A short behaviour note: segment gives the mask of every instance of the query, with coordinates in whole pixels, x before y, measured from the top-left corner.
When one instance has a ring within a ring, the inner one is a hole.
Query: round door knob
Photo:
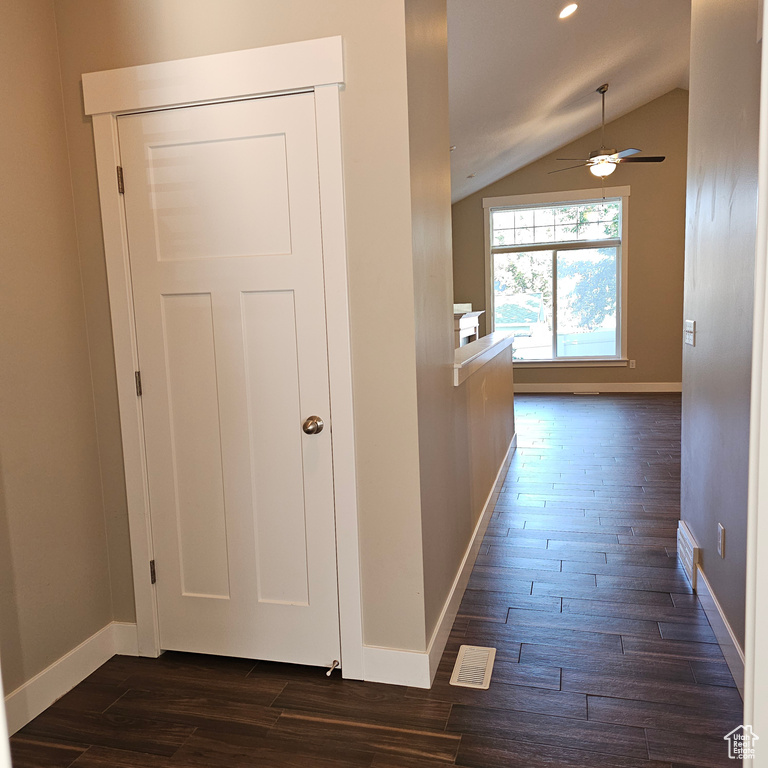
[[[311,416],[305,420],[302,426],[304,432],[309,435],[319,434],[324,429],[324,422],[319,416]]]

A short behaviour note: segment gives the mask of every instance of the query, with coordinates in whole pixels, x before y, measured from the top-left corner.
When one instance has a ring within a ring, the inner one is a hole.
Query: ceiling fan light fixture
[[[619,150],[606,148],[605,137],[605,95],[609,86],[607,82],[595,89],[601,96],[602,117],[601,122],[601,141],[600,148],[592,151],[587,159],[577,165],[553,170],[548,173],[556,173],[586,166],[594,176],[603,179],[612,174],[616,169],[617,163],[656,163],[661,162],[666,158],[662,156],[647,156],[635,157],[641,150],[634,148]],[[573,160],[576,158],[558,158],[558,160]]]
[[[578,7],[578,3],[570,3],[563,8],[560,13],[559,16],[560,19],[564,19],[572,15],[576,11]]]
[[[616,162],[607,155],[602,155],[594,158],[589,167],[590,172],[597,177],[604,178],[613,173],[616,169]]]

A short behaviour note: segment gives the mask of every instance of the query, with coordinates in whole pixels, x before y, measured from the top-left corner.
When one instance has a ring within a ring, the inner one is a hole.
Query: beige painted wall
[[[10,0],[0,4],[0,75],[4,103],[0,116],[0,161],[3,182],[0,188],[0,323],[3,329],[0,341],[0,640],[5,690],[10,692],[108,623],[112,617],[108,556],[104,525],[95,416],[62,103],[53,0]]]
[[[753,0],[694,0],[692,7],[689,156],[685,288],[685,316],[697,322],[696,347],[683,347],[683,382],[682,516],[702,547],[702,566],[741,644],[744,640],[747,498],[753,280],[756,228],[758,132],[761,48],[756,42],[757,8]],[[716,546],[718,521],[726,527],[726,558],[719,558]]]
[[[256,0],[56,0],[57,18],[77,217],[81,243],[99,425],[117,618],[132,618],[131,577],[109,317],[90,122],[82,116],[80,76],[85,72],[340,34],[345,40],[346,85],[341,94],[349,245],[349,267],[364,604],[364,634],[367,644],[423,651],[442,608],[469,539],[468,517],[455,501],[453,389],[452,284],[447,76],[446,0],[412,0],[374,4],[345,0],[320,5],[310,0],[291,0],[279,4]]]
[[[319,3],[309,0],[72,0],[57,0],[56,6],[66,114],[94,376],[100,442],[103,447],[104,482],[117,619],[132,618],[131,577],[110,324],[90,121],[83,116],[80,75],[87,72],[341,34],[345,43],[346,85],[341,94],[348,225],[349,269],[363,579],[365,641],[370,644],[420,650],[426,646],[422,554],[417,405],[416,343],[414,336],[414,280],[404,2],[364,3],[354,0]]]
[[[112,620],[134,619],[130,556],[109,312],[90,122],[82,113],[80,75],[84,72],[342,33],[348,74],[342,96],[348,222],[366,642],[423,651],[459,565],[477,509],[456,502],[462,481],[474,500],[485,478],[454,480],[455,429],[452,378],[451,281],[444,0],[412,0],[373,7],[346,0],[319,9],[310,0],[293,0],[280,4],[240,0],[17,0],[0,8],[0,31],[8,108],[0,119],[4,141],[2,320],[15,333],[3,335],[0,422],[0,627],[6,689],[11,690]],[[476,394],[463,428],[486,413],[484,386]]]
[[[515,432],[514,409],[512,348],[509,347],[455,388],[456,442],[456,465],[458,497],[461,508],[469,511],[468,525],[473,529],[479,518]]]
[[[457,505],[453,447],[455,442],[453,369],[454,353],[452,304],[453,286],[451,250],[449,124],[448,109],[447,28],[446,0],[406,0],[406,31],[415,322],[416,326],[416,358],[426,639],[430,638],[442,610],[468,543],[470,534],[467,510]]]
[[[681,382],[682,313],[688,96],[686,91],[677,89],[606,125],[606,136],[610,145],[620,148],[639,147],[648,155],[663,154],[668,158],[659,165],[620,166],[608,179],[608,186],[631,186],[629,234],[628,358],[636,360],[637,369],[619,368],[515,369],[517,383],[596,382]],[[568,166],[556,157],[587,157],[590,151],[600,145],[600,136],[597,130],[453,205],[454,271],[455,301],[472,303],[474,309],[485,309],[485,254],[482,197],[489,197],[592,188],[600,189],[600,181],[583,169],[548,175],[549,171]]]

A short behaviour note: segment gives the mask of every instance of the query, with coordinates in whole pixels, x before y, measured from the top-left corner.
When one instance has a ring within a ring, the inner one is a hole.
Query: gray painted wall
[[[97,432],[82,285],[61,92],[53,0],[7,0],[0,4],[0,87],[4,104],[0,120],[2,183],[0,187],[0,383],[0,635],[5,691],[10,693],[111,621],[113,614]]]
[[[703,569],[739,640],[743,644],[744,626],[748,451],[754,256],[756,225],[760,47],[757,43],[757,3],[752,0],[692,0],[690,104],[684,313],[697,323],[696,347],[683,346],[682,515],[702,548]],[[726,526],[725,559],[717,554],[717,522]]]

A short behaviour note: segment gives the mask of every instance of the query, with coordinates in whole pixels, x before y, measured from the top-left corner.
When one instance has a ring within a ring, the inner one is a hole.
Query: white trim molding
[[[375,682],[393,684],[426,689],[431,688],[431,682],[429,664],[429,655],[425,652],[404,650],[365,645],[363,649],[364,677],[365,682]]]
[[[720,647],[727,664],[742,696],[744,699],[745,665],[745,654],[700,564],[697,564],[698,573],[695,590],[700,601]]]
[[[621,199],[621,237],[602,243],[602,245],[616,247],[618,256],[617,271],[618,294],[616,304],[616,336],[617,356],[608,359],[621,365],[627,356],[628,343],[629,261],[629,229],[630,185],[619,186],[493,197],[482,199],[483,207],[485,257],[485,317],[486,333],[495,332],[494,253],[520,252],[521,245],[495,248],[492,242],[492,216],[494,209],[511,207],[518,208],[533,207],[561,203],[565,205],[572,203],[599,202],[606,199]],[[557,251],[579,247],[598,247],[595,241],[586,241],[582,244],[570,243],[553,243],[530,245],[531,249],[551,252],[554,261]],[[557,270],[553,260],[553,279],[556,284]],[[557,300],[552,306],[556,324]],[[600,362],[585,358],[584,362]],[[561,357],[552,362],[564,362]],[[565,362],[577,362],[566,358]],[[555,299],[557,291],[553,288]],[[553,355],[555,354],[553,337]]]
[[[517,435],[515,432],[492,485],[437,623],[425,652],[367,646],[363,648],[365,675],[364,679],[369,682],[385,682],[427,689],[431,687],[457,614],[478,553],[494,509],[496,498],[504,480],[517,445]]]
[[[116,654],[137,656],[138,650],[136,624],[113,622],[107,625],[5,697],[5,702],[9,733],[13,734],[36,717]]]
[[[318,86],[344,83],[342,37],[337,36],[271,46],[84,74],[82,74],[85,114],[117,114],[269,95],[314,88]]]
[[[518,443],[517,433],[515,432],[489,492],[442,612],[432,635],[427,651],[430,667],[430,685],[433,681],[455,620],[481,545],[494,510],[496,500],[503,485]]]
[[[363,679],[362,603],[357,494],[350,327],[347,270],[347,250],[339,94],[339,88],[336,84],[319,86],[315,90],[320,195],[322,203],[321,213],[326,299],[326,316],[331,408],[333,419],[334,498],[335,508],[340,631],[341,635],[341,671],[344,678]]]
[[[599,201],[605,198],[630,197],[630,186],[626,186],[607,187],[603,189],[599,187],[576,190],[548,192],[483,198],[483,208],[492,208],[510,206],[537,205],[567,201]]]
[[[124,208],[115,181],[115,167],[120,165],[117,117],[122,114],[309,91],[314,92],[328,339],[329,373],[333,419],[333,462],[342,676],[361,680],[364,676],[355,453],[347,276],[347,256],[339,91],[344,82],[343,41],[338,36],[82,75],[86,114],[92,114],[118,386],[137,617],[137,642],[140,655],[157,656],[161,651],[155,591],[148,565],[153,556],[141,402],[135,396],[133,379],[138,357],[133,311],[129,256]]]
[[[527,393],[559,393],[582,394],[618,393],[682,393],[682,382],[617,382],[595,383],[526,383],[514,382],[514,392],[522,394]]]
[[[6,714],[5,711],[4,701],[0,698],[0,768],[12,768],[11,758],[9,749],[9,745]],[[2,690],[1,685],[0,690]]]
[[[562,359],[549,361],[545,360],[539,361],[515,360],[514,365],[518,370],[533,369],[576,368],[620,367],[628,367],[630,361],[626,358],[613,358],[591,359],[579,358],[581,359],[568,360]]]
[[[456,348],[454,355],[454,386],[458,386],[470,376],[514,343],[514,338],[511,334],[504,332],[494,332],[463,346]]]
[[[160,655],[159,629],[154,590],[148,565],[153,558],[143,431],[142,399],[135,397],[134,371],[139,370],[134,318],[125,212],[114,179],[114,168],[120,164],[116,115],[103,114],[93,117],[93,127],[103,234],[114,347],[126,490],[139,652],[143,657]]]
[[[768,611],[765,607],[768,601],[768,374],[768,312],[766,306],[768,291],[768,52],[762,47],[759,138],[757,230],[755,262],[750,414],[746,592],[744,723],[751,724],[757,733],[768,733],[768,655],[764,650],[768,645]],[[754,768],[767,768],[768,754],[764,745],[757,750]],[[762,14],[762,34],[767,37],[768,14]]]

